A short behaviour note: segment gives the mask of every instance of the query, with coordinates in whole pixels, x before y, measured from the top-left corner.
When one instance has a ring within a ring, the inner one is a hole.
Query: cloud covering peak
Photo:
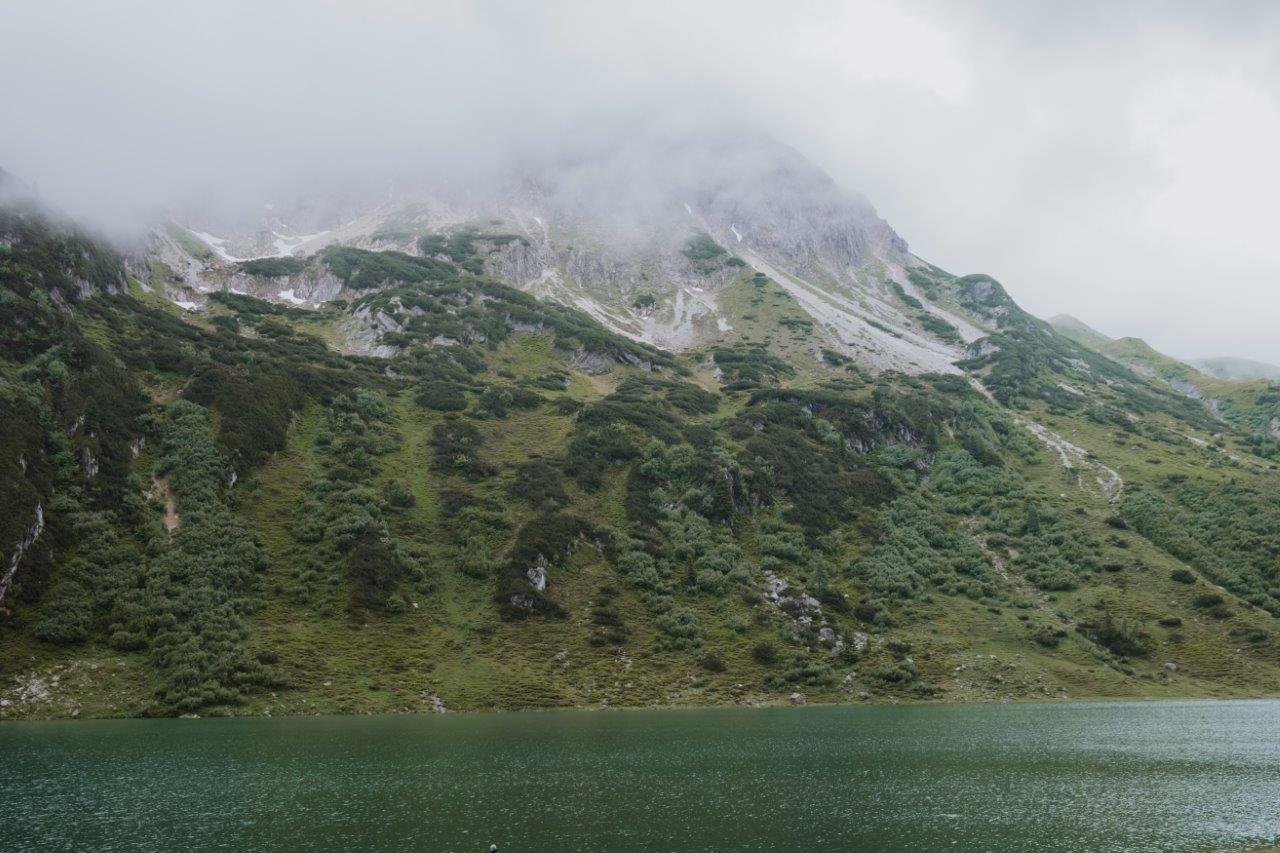
[[[315,190],[375,193],[410,174],[466,185],[485,181],[514,159],[549,157],[647,134],[765,132],[807,155],[845,187],[864,192],[920,255],[956,272],[985,271],[1000,277],[1029,309],[1044,314],[1068,311],[1111,334],[1137,334],[1175,355],[1236,354],[1280,361],[1273,320],[1280,308],[1280,243],[1273,238],[1273,199],[1280,195],[1280,19],[1275,4],[942,2],[657,3],[351,2],[46,2],[11,0],[0,8],[0,73],[9,83],[0,135],[0,165],[36,186],[48,200],[108,228],[128,227],[185,204],[233,208]]]

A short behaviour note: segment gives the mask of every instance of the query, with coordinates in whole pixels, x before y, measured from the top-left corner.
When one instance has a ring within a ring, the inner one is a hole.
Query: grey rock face
[[[531,586],[536,590],[540,592],[545,590],[547,585],[548,579],[547,565],[546,560],[540,557],[536,565],[529,568],[525,574]]]

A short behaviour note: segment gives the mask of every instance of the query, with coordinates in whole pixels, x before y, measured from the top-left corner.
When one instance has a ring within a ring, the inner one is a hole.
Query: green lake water
[[[383,717],[48,722],[0,724],[0,850],[486,850],[491,839],[504,851],[957,850],[1221,850],[1263,845],[1280,840],[1280,702],[1261,701],[581,712]]]

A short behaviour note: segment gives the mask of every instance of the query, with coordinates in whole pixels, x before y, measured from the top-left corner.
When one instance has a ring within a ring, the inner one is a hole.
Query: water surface
[[[1274,843],[1280,836],[1280,702],[1218,702],[587,712],[406,717],[359,717],[10,723],[0,726],[0,850],[485,850],[492,839],[505,851],[754,850],[1219,850]]]

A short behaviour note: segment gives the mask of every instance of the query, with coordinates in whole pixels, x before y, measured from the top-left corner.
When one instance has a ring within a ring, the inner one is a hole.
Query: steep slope
[[[775,317],[754,334],[696,339],[678,355],[610,329],[587,312],[510,287],[495,275],[535,242],[506,222],[409,234],[413,253],[334,243],[304,255],[242,261],[195,258],[182,230],[168,236],[196,269],[128,258],[28,206],[7,207],[0,221],[0,306],[6,318],[0,374],[6,585],[0,618],[0,716],[348,712],[528,707],[1036,697],[1262,695],[1280,690],[1275,614],[1280,613],[1280,493],[1271,466],[1199,404],[1060,334],[1024,312],[989,276],[953,276],[903,255],[901,293],[889,286],[884,303],[922,329],[936,310],[970,325],[919,337],[956,350],[947,372],[873,370],[875,350],[844,343],[804,305],[847,289],[840,311],[868,319],[876,311],[854,253],[897,251],[886,227],[869,243],[769,236],[731,256],[714,237],[725,216],[741,232],[738,206],[695,198],[705,236],[680,232],[676,250],[721,304]],[[199,311],[177,307],[158,290],[199,298]]]

